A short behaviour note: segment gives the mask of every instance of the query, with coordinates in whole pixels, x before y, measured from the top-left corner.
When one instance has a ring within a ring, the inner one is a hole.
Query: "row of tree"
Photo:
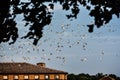
[[[75,75],[77,74],[68,74],[68,80],[100,80],[102,77],[107,76],[114,78],[116,80],[120,80],[120,77],[119,77],[114,74],[108,74],[110,75],[107,74],[99,73],[95,75],[91,75],[82,73],[80,74]]]

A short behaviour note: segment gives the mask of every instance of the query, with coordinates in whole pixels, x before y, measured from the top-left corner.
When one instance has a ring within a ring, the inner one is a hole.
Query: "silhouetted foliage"
[[[114,74],[110,74],[108,75],[116,80],[120,80],[120,77],[119,77]]]
[[[110,75],[99,73],[95,75],[91,75],[82,73],[80,74],[76,74],[78,75],[72,74],[68,74],[68,80],[100,80],[102,77],[107,76],[114,78],[116,80],[120,80],[120,77],[117,76],[113,74],[108,74]]]
[[[62,5],[62,9],[66,11],[69,10],[71,11],[71,14],[67,14],[66,17],[69,19],[74,18],[76,19],[78,14],[80,11],[80,5],[84,6],[86,9],[90,11],[89,14],[92,17],[94,17],[94,23],[92,24],[88,24],[89,30],[87,31],[92,32],[93,32],[94,26],[96,26],[98,28],[105,24],[109,23],[112,18],[113,15],[116,15],[119,19],[120,9],[120,0],[30,0],[26,1],[20,0],[0,0],[0,43],[3,42],[7,42],[12,40],[12,42],[10,44],[14,43],[17,39],[18,37],[18,31],[17,24],[15,20],[15,19],[18,14],[22,14],[24,18],[23,21],[26,21],[25,26],[29,26],[29,32],[24,36],[21,38],[27,38],[35,40],[33,42],[34,45],[37,45],[38,40],[42,37],[42,31],[43,27],[50,24],[52,19],[52,14],[53,14],[48,8],[49,5],[50,9],[54,9],[54,4],[58,2]],[[45,4],[46,2],[50,4]]]

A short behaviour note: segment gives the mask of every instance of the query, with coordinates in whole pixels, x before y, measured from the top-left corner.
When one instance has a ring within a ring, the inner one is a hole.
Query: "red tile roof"
[[[104,76],[106,77],[103,77],[99,80],[116,80],[108,76]]]
[[[31,63],[27,63],[23,62],[25,63],[0,63],[0,74],[15,74],[13,73],[18,74],[29,74],[27,73],[31,74],[29,73],[33,74],[31,73],[37,74],[47,73],[45,74],[49,73],[51,74],[54,73],[62,73],[66,74],[68,73],[60,70],[50,69],[52,68],[41,67],[37,65],[29,64]]]

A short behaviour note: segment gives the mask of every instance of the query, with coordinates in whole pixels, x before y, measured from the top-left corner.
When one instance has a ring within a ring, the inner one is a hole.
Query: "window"
[[[45,80],[49,80],[49,75],[45,75]]]
[[[4,75],[6,76],[3,76],[3,80],[8,80],[8,76]]]
[[[24,78],[24,80],[28,80],[28,75],[25,75]]]
[[[35,80],[39,80],[39,76],[37,75],[35,75]]]
[[[14,80],[18,80],[18,76],[16,74],[14,77]]]
[[[59,80],[59,75],[55,75],[55,80]]]

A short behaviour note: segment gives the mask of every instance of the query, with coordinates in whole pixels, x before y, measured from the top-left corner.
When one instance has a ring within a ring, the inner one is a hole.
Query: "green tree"
[[[98,80],[103,77],[107,75],[102,73],[98,73],[95,75],[91,75],[82,73],[77,75],[73,74],[68,74],[68,80]],[[106,74],[109,76],[115,79],[116,80],[120,80],[120,77],[119,77],[114,74],[108,74],[110,75]]]
[[[120,80],[120,77],[118,77],[114,74],[110,74],[108,75],[116,80]]]
[[[96,79],[98,80],[103,77],[104,77],[103,73],[97,73],[96,75]]]
[[[79,77],[79,79],[77,80],[92,80],[91,76],[89,74],[85,74],[83,73],[78,75]]]
[[[69,74],[67,77],[68,80],[77,80],[76,77],[77,76],[73,74]]]

